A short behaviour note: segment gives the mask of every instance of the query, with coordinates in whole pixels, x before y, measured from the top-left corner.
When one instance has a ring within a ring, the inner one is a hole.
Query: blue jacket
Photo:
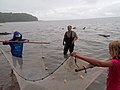
[[[3,45],[10,45],[11,49],[11,54],[14,56],[18,57],[22,57],[23,47],[23,43],[17,42],[11,42],[7,43],[3,43]],[[10,40],[8,41],[14,41],[15,40],[15,36],[19,34],[21,35],[21,38],[20,36],[19,41],[23,41],[27,39],[22,39],[22,35],[22,34],[16,31],[17,32],[14,32],[13,38]]]

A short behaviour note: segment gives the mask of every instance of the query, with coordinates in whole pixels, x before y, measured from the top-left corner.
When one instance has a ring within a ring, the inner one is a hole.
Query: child
[[[120,40],[114,40],[116,41],[112,41],[109,45],[109,51],[111,58],[110,60],[106,60],[102,61],[104,60],[99,60],[84,56],[80,55],[78,52],[74,52],[70,55],[78,58],[79,58],[87,62],[88,62],[93,65],[103,67],[109,67],[108,72],[108,76],[106,86],[107,84],[107,86],[106,90],[120,90]]]
[[[29,40],[27,39],[22,39],[22,34],[17,31],[15,31],[13,35],[13,38],[10,40],[5,40],[3,43],[3,45],[10,45],[11,49],[11,53],[13,58],[12,57],[13,61],[13,62],[14,67],[17,59],[15,58],[18,58],[18,64],[20,62],[21,66],[20,64],[20,68],[22,68],[21,65],[23,64],[22,57],[23,47],[23,43],[22,43],[18,41],[29,42]],[[13,70],[11,68],[11,76],[13,74]],[[15,41],[15,42],[14,43],[14,41]],[[21,60],[22,61],[20,61],[20,60]]]

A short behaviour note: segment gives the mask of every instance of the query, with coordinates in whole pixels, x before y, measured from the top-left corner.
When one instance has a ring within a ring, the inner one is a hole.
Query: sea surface
[[[112,40],[120,39],[120,18],[103,18],[101,19],[90,19],[74,20],[70,20],[52,21],[46,21],[28,22],[16,22],[4,23],[0,23],[0,32],[8,32],[13,33],[14,31],[18,31],[22,33],[24,38],[26,38],[30,40],[31,41],[50,42],[50,50],[48,47],[47,49],[49,53],[53,50],[57,53],[62,52],[63,52],[63,47],[62,42],[64,34],[67,30],[67,25],[71,25],[76,29],[72,29],[77,33],[79,39],[76,41],[75,46],[75,50],[80,52],[83,55],[85,55],[100,59],[100,60],[105,59],[106,60],[109,58],[108,47],[109,42]],[[0,90],[4,89],[2,90],[19,90],[19,87],[17,82],[15,78],[11,78],[9,74],[11,69],[9,64],[1,52],[0,54],[0,84],[1,88]],[[106,86],[107,71],[103,71],[105,72],[99,76],[86,90],[105,90]],[[12,38],[12,34],[8,35],[0,35],[0,40],[6,40]],[[43,46],[43,50],[41,52],[42,54],[47,52]],[[108,37],[100,36],[102,35],[108,35]],[[34,48],[32,48],[28,50],[34,50]],[[1,46],[3,44],[1,43],[0,43]],[[85,27],[85,29],[82,28]],[[59,56],[60,55],[56,56],[59,57]],[[26,53],[29,54],[31,53]]]

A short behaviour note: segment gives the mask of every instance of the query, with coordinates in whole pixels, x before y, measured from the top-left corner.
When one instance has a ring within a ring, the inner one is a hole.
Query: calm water
[[[120,31],[120,18],[108,18],[104,19],[94,19],[78,20],[60,21],[53,21],[35,22],[21,22],[3,23],[0,27],[0,32],[9,32],[20,31],[23,35],[24,38],[28,38],[31,41],[41,41],[50,42],[50,44],[47,48],[47,46],[43,46],[41,53],[52,53],[50,52],[56,51],[54,52],[59,54],[58,55],[57,57],[61,57],[60,53],[63,52],[63,48],[62,41],[64,33],[67,31],[67,25],[69,25],[69,24],[76,28],[77,29],[73,29],[77,34],[79,38],[76,42],[75,50],[80,51],[81,54],[93,57],[100,59],[107,59],[109,56],[108,52],[108,48],[107,46],[110,41],[116,39],[120,39],[119,35]],[[86,90],[105,90],[105,84],[106,72],[105,72]],[[7,64],[9,64],[5,61],[1,63],[1,67],[0,71],[2,71],[2,68],[6,69],[10,68],[8,66],[6,67]],[[11,35],[6,35],[2,36],[1,34],[0,38],[1,40],[5,39],[9,39],[13,36]],[[110,37],[106,38],[98,35],[101,34],[110,35]],[[26,52],[30,50],[25,48],[26,54],[30,54],[30,52]],[[4,82],[5,82],[5,80],[1,80],[0,84]],[[1,54],[1,60],[5,59],[4,58]],[[86,27],[85,31],[81,28]],[[34,51],[35,48],[32,48],[30,49]],[[48,56],[52,58],[52,54]],[[100,87],[96,89],[95,87]],[[2,74],[0,75],[1,77],[2,75]],[[5,71],[4,73],[6,73]]]

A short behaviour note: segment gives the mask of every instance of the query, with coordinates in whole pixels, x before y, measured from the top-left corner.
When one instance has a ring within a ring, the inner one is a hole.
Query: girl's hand
[[[71,53],[71,57],[72,56],[76,57],[79,53],[75,51]]]

